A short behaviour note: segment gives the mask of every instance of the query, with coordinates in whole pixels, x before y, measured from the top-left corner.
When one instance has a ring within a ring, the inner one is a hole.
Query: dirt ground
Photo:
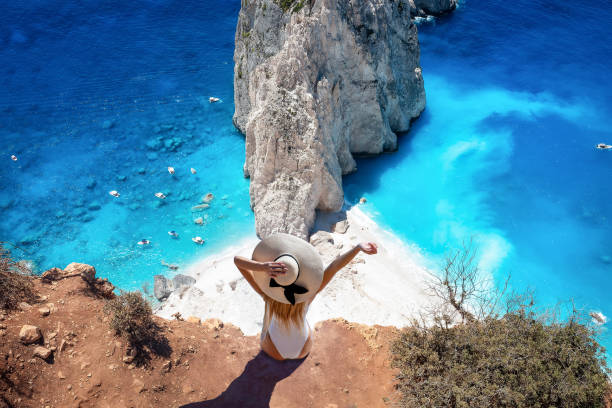
[[[42,300],[28,309],[0,314],[0,407],[213,407],[382,407],[395,405],[400,398],[394,389],[394,372],[389,365],[389,344],[397,332],[397,328],[352,324],[340,319],[325,321],[315,326],[313,352],[303,360],[278,362],[260,352],[258,336],[246,337],[235,327],[216,321],[171,321],[155,317],[168,340],[168,345],[161,355],[152,355],[145,367],[126,362],[126,342],[109,329],[108,316],[103,313],[104,299],[89,290],[87,284],[78,276],[46,284],[37,279],[34,284]],[[38,344],[23,345],[18,334],[24,324],[40,327],[43,337]],[[37,345],[56,350],[47,360],[32,356]],[[48,307],[50,314],[42,317],[41,307]]]

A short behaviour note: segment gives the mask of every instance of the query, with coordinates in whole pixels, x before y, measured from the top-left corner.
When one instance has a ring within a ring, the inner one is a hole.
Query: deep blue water
[[[0,7],[0,175],[1,239],[17,245],[14,255],[33,260],[40,270],[77,261],[95,265],[99,274],[124,289],[139,288],[143,282],[152,281],[152,274],[169,272],[160,261],[182,265],[199,256],[208,254],[255,231],[248,196],[248,180],[243,179],[244,139],[232,126],[233,102],[233,39],[240,2],[162,1],[94,1],[80,2],[50,1],[4,2]],[[215,197],[209,209],[197,213],[190,210],[210,191]],[[199,235],[207,241],[200,247],[190,239]],[[142,238],[152,241],[146,248],[136,245]],[[217,96],[223,101],[210,105],[208,96]],[[157,191],[168,195],[163,201],[153,196]],[[167,235],[170,229],[179,232],[178,240]],[[203,226],[195,225],[194,218],[205,217]],[[118,190],[120,198],[109,196],[109,190]],[[168,165],[176,168],[174,177],[167,172]],[[9,159],[12,153],[19,158],[15,163]]]
[[[398,152],[358,162],[358,173],[344,179],[347,198],[354,203],[361,196],[368,197],[367,209],[377,220],[423,250],[434,264],[446,251],[473,237],[480,252],[480,267],[501,282],[510,273],[513,289],[534,289],[538,303],[544,307],[571,300],[586,311],[599,310],[612,317],[612,182],[612,152],[594,149],[598,142],[612,143],[612,84],[610,80],[612,3],[588,0],[575,4],[546,1],[467,1],[451,15],[419,26],[422,65],[427,97],[427,109],[408,134],[401,136]],[[609,348],[612,344],[605,328],[601,338]]]
[[[253,217],[249,208],[248,181],[241,176],[245,142],[233,127],[232,53],[239,1],[185,0],[77,2],[29,1],[0,5],[0,239],[17,245],[15,255],[33,260],[40,270],[77,261],[95,264],[99,273],[125,289],[138,288],[154,274],[167,272],[160,260],[181,265],[254,233]],[[612,315],[611,285],[612,259],[612,151],[595,150],[596,142],[612,143],[612,87],[610,80],[612,4],[587,0],[579,4],[544,1],[468,1],[451,15],[420,26],[421,58],[428,100],[426,110],[408,134],[401,136],[398,152],[358,161],[359,172],[344,179],[347,199],[352,202],[367,196],[366,211],[409,242],[418,245],[434,264],[443,252],[474,236],[480,250],[480,266],[499,280],[511,272],[513,287],[535,289],[539,302],[548,305],[573,298],[578,306]],[[190,211],[208,191],[215,195],[210,209],[200,212]],[[190,241],[197,234],[208,241],[201,247]],[[147,248],[136,245],[143,237],[152,241]],[[203,227],[192,222],[199,216],[207,216]],[[168,195],[164,202],[153,196],[158,190]],[[167,235],[169,229],[180,232],[178,241]],[[221,97],[222,103],[209,104],[208,96]],[[174,178],[165,170],[168,165],[177,168]],[[111,197],[107,191],[119,190],[120,198]]]

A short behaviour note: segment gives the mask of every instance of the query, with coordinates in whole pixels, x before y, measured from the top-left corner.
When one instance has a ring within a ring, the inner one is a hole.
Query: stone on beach
[[[209,203],[214,199],[214,195],[212,193],[208,193],[204,196],[203,196],[201,201],[204,203]]]
[[[193,277],[187,276],[188,275],[177,274],[170,280],[162,275],[154,275],[154,296],[160,301],[165,300],[172,292],[181,288],[186,288],[190,287],[194,285],[196,281]]]
[[[332,226],[332,232],[343,234],[348,230],[349,226],[348,220],[343,220],[336,223]]]

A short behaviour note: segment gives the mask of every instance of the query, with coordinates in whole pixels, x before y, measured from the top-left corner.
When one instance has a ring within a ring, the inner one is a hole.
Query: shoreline
[[[431,275],[424,265],[424,259],[417,249],[406,244],[397,236],[379,226],[355,204],[346,210],[338,213],[318,214],[312,240],[327,265],[337,255],[346,251],[359,242],[374,241],[379,245],[379,254],[369,256],[361,253],[348,265],[338,273],[309,309],[307,317],[311,327],[318,322],[340,317],[359,324],[404,327],[424,309],[435,304],[435,298],[425,292],[427,282]],[[154,311],[156,315],[169,319],[178,311],[184,318],[195,316],[203,320],[213,318],[235,325],[246,335],[256,335],[261,331],[264,307],[264,302],[252,289],[233,264],[234,255],[250,256],[259,239],[255,235],[228,247],[219,253],[196,261],[183,270],[182,274],[194,277],[197,281],[193,286],[175,291]],[[345,233],[331,232],[333,224],[344,219],[348,221],[349,226]]]

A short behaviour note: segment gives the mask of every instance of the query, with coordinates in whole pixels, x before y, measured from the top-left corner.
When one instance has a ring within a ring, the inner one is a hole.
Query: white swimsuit
[[[273,316],[269,318],[267,310],[264,319],[264,329],[262,332],[262,342],[265,337],[266,333],[270,333],[270,338],[281,356],[286,359],[293,359],[298,358],[311,332],[306,316],[309,307],[309,303],[305,306],[303,326],[298,328],[293,322],[289,322],[288,329]]]

